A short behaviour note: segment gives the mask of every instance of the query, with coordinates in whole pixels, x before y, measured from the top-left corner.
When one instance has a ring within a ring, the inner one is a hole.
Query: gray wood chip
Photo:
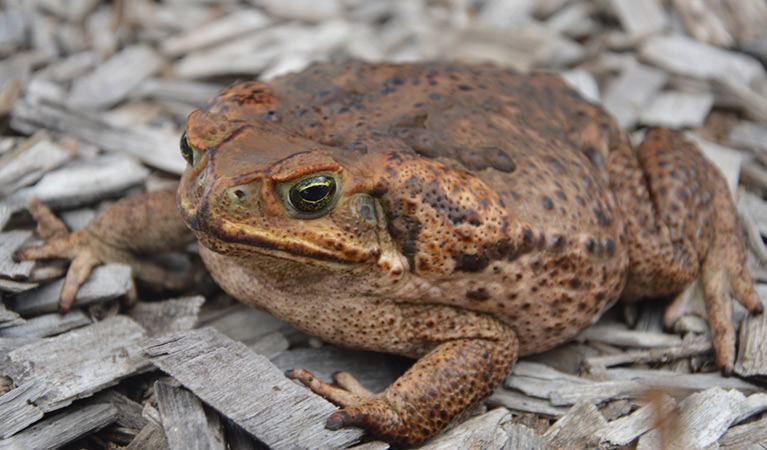
[[[343,6],[341,0],[294,0],[287,2],[280,0],[249,0],[249,2],[259,7],[263,8],[271,15],[288,19],[294,19],[309,22],[315,22],[333,19],[341,16],[343,12]]]
[[[662,126],[670,128],[694,128],[702,126],[714,103],[714,96],[710,93],[692,93],[669,91],[660,94],[651,100],[649,104],[642,111],[640,115],[640,122],[649,126]]]
[[[95,267],[87,280],[81,287],[77,294],[74,305],[75,308],[112,300],[125,295],[132,288],[131,270],[129,266],[118,264],[110,264],[108,265]],[[37,289],[21,293],[6,301],[7,307],[25,316],[57,312],[59,295],[65,279],[58,280],[41,286]]]
[[[638,409],[629,415],[610,422],[601,434],[601,445],[624,446],[632,442],[646,432],[656,427],[659,422],[665,417],[675,412],[676,403],[674,399],[664,394],[660,394],[655,402],[650,403]]]
[[[162,68],[164,61],[152,48],[146,45],[136,45],[124,49],[105,61],[89,74],[76,79],[66,103],[74,110],[81,109],[88,109],[95,110],[108,108],[123,100],[131,90],[138,86],[143,80],[157,73]]]
[[[720,450],[763,450],[767,441],[767,417],[760,420],[746,424],[733,427],[728,430],[718,441]]]
[[[581,69],[576,69],[564,72],[561,75],[568,84],[575,89],[587,100],[594,102],[600,102],[600,96],[599,87],[596,80],[592,74],[585,70]]]
[[[705,1],[695,0],[674,0],[673,2],[682,20],[686,29],[696,40],[725,48],[730,47],[735,43],[735,40],[728,30],[722,16],[723,10],[715,8],[710,8]]]
[[[479,448],[486,450],[499,450],[509,448],[542,449],[549,448],[541,436],[537,435],[529,429],[520,425],[509,424],[512,418],[511,413],[504,408],[498,408],[479,416],[474,417],[460,424],[435,438],[419,448],[421,450],[445,450]],[[509,442],[514,434],[516,446],[511,447]],[[526,439],[524,443],[519,441],[522,436]]]
[[[26,410],[32,405],[44,413],[67,406],[74,400],[86,397],[125,378],[148,368],[149,364],[141,355],[138,345],[145,337],[144,330],[129,318],[124,316],[115,316],[100,322],[50,338],[46,338],[11,351],[6,362],[1,368],[3,373],[13,380],[14,384],[30,386],[20,395],[15,393],[20,387],[0,397],[0,418],[10,413],[4,408]],[[36,418],[30,414],[24,422],[0,420],[0,435],[7,436],[34,422]]]
[[[195,27],[180,35],[162,41],[161,51],[168,56],[177,56],[206,47],[230,40],[235,37],[249,33],[262,28],[271,23],[271,19],[260,11],[252,9],[241,9],[207,24]]]
[[[68,314],[64,315],[56,313],[48,314],[32,318],[27,320],[22,324],[16,326],[4,328],[0,328],[0,337],[46,337],[62,333],[72,329],[77,328],[91,324],[93,320],[80,310],[75,310]]]
[[[6,328],[15,326],[23,324],[26,321],[20,317],[16,312],[8,310],[5,305],[1,300],[0,303],[0,334]]]
[[[641,398],[649,389],[664,389],[676,395],[684,395],[696,391],[717,387],[725,389],[736,389],[744,393],[749,394],[759,391],[759,387],[735,378],[726,378],[717,373],[687,374],[657,370],[619,369],[611,369],[606,372],[616,381],[593,382],[587,385],[583,385],[576,389],[564,389],[557,387],[548,392],[549,398],[554,405],[566,405],[573,404],[582,399],[587,399],[595,403],[600,403],[611,400],[622,399]],[[545,390],[547,386],[540,386],[539,389]]]
[[[587,357],[586,362],[588,366],[609,367],[619,365],[629,364],[666,363],[670,361],[708,353],[712,351],[713,347],[711,342],[704,342],[700,343],[691,343],[678,346],[641,351],[632,351],[601,356]]]
[[[527,412],[550,417],[560,417],[566,414],[570,409],[566,407],[554,406],[547,400],[532,397],[513,391],[502,388],[497,390],[490,398],[488,402],[492,404],[498,404],[515,411]]]
[[[603,99],[603,104],[615,117],[619,125],[624,129],[629,129],[638,121],[640,113],[645,106],[663,87],[667,83],[668,77],[665,72],[645,65],[632,63],[616,79],[612,81],[605,92]]]
[[[317,349],[311,349],[301,348],[280,353],[271,359],[272,363],[284,371],[299,368],[308,370],[319,379],[328,382],[332,382],[332,374],[338,371],[350,372],[363,386],[374,392],[382,391],[395,381],[414,361],[410,359],[382,353],[345,349],[331,345],[327,345]]]
[[[728,135],[728,139],[731,145],[738,147],[754,150],[762,152],[767,152],[767,125],[741,120],[733,128]]]
[[[0,233],[0,276],[10,278],[28,278],[32,271],[35,265],[35,261],[24,261],[17,263],[13,261],[12,256],[32,235],[32,231],[20,230]]]
[[[712,46],[681,35],[652,36],[640,47],[639,54],[642,60],[675,74],[706,80],[723,80],[736,83],[743,86],[749,86],[754,82],[765,78],[765,70],[757,60],[749,56]]]
[[[242,344],[231,340],[212,328],[205,328],[151,341],[144,349],[160,369],[170,374],[208,404],[274,449],[315,449],[320,442],[327,449],[343,448],[360,439],[362,430],[351,428],[335,431],[325,430],[324,425],[328,415],[337,409],[330,403],[290,380],[264,357],[254,353]]]
[[[85,435],[96,431],[114,422],[117,412],[114,406],[107,404],[92,405],[66,411],[55,415],[39,423],[8,439],[0,441],[0,449],[27,450],[48,450],[57,449]]]
[[[584,387],[590,385],[593,381],[575,376],[566,374],[558,371],[545,365],[523,361],[519,361],[514,366],[511,373],[504,382],[505,387],[519,390],[528,395],[534,397],[548,399],[553,391],[560,389],[564,391],[579,391]]]
[[[114,195],[142,182],[147,178],[149,170],[137,163],[133,158],[118,155],[105,155],[92,160],[75,162],[48,173],[34,186],[19,190],[0,202],[14,212],[20,211],[28,206],[33,197],[37,196],[46,204],[52,207],[68,207],[79,206]]]
[[[740,413],[733,423],[739,423],[757,414],[767,411],[767,393],[759,392],[754,394],[749,395],[741,406]]]
[[[744,399],[743,394],[734,390],[728,391],[718,388],[714,388],[689,396],[679,404],[679,418],[672,438],[662,435],[659,429],[653,430],[641,436],[636,450],[648,450],[661,448],[665,444],[665,450],[684,450],[703,449],[716,442],[725,432],[738,415],[740,404]]]
[[[767,314],[764,313],[756,316],[750,315],[746,317],[741,325],[739,340],[739,349],[734,370],[735,373],[743,377],[762,376],[767,376],[767,354],[763,345],[767,342]],[[767,297],[767,285],[760,285],[757,285],[757,292],[763,300]]]
[[[153,423],[148,423],[127,447],[125,450],[170,450],[169,446],[162,428]]]
[[[558,449],[565,450],[579,450],[596,445],[599,441],[599,436],[607,426],[607,422],[593,403],[583,400],[574,405],[569,412],[550,427],[543,436],[553,446]]]
[[[291,329],[291,327],[274,316],[264,311],[253,308],[238,302],[234,307],[229,308],[221,315],[213,320],[205,321],[201,325],[213,327],[228,337],[234,340],[241,341],[247,344],[256,341],[260,338],[275,331]]]
[[[632,347],[647,348],[668,347],[681,345],[682,340],[679,336],[662,333],[656,333],[632,330],[617,324],[604,325],[598,324],[587,329],[581,336],[588,341],[599,342],[621,347]]]
[[[5,439],[22,430],[43,417],[44,411],[34,403],[34,399],[42,397],[46,392],[46,387],[41,383],[34,381],[19,384],[16,388],[11,390],[0,397],[0,438]]]
[[[19,149],[20,152],[15,151],[0,161],[0,196],[6,196],[20,188],[31,184],[38,180],[46,173],[72,158],[72,152],[61,147],[48,139],[43,139],[28,147]]]
[[[165,300],[158,302],[139,302],[126,313],[138,323],[144,327],[150,337],[156,337],[191,330],[197,322],[199,311],[205,300],[202,296],[196,296]]]
[[[80,110],[69,110],[56,106],[45,104],[37,105],[18,100],[14,109],[11,120],[12,127],[23,132],[33,133],[41,129],[56,131],[79,139],[111,152],[126,154],[144,162],[148,165],[175,174],[182,174],[187,164],[180,156],[178,148],[180,132],[159,129],[137,124],[129,127],[118,127],[107,122],[103,117]],[[127,173],[134,177],[131,164],[126,162]],[[121,180],[128,175],[121,177],[117,174],[112,174],[117,180]],[[90,189],[83,189],[84,193],[88,193]],[[83,188],[76,183],[77,188]],[[147,178],[144,174],[141,179]]]
[[[220,421],[216,420],[217,429],[212,429],[211,424],[201,402],[194,394],[183,388],[173,386],[160,382],[155,382],[154,388],[165,434],[171,450],[225,450]]]
[[[663,5],[659,0],[644,0],[640,1],[630,0],[610,0],[608,3],[618,17],[623,27],[630,35],[637,36],[643,36],[661,31],[668,26],[668,18]]]

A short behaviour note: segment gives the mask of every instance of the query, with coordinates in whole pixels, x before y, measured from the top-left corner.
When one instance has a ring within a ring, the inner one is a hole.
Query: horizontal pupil
[[[330,189],[329,184],[316,184],[305,188],[300,191],[300,195],[303,200],[309,202],[316,202],[321,200],[329,193]]]

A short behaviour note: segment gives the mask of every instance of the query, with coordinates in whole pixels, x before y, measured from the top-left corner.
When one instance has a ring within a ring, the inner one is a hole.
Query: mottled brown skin
[[[653,129],[635,152],[608,113],[584,100],[554,75],[523,76],[493,67],[434,63],[405,65],[352,63],[317,66],[267,83],[247,82],[231,86],[189,117],[186,136],[194,155],[179,185],[177,202],[182,217],[201,243],[201,256],[219,285],[241,301],[265,309],[301,329],[338,345],[419,357],[414,366],[380,395],[368,392],[347,374],[337,374],[338,387],[322,383],[302,369],[289,374],[343,408],[329,417],[329,428],[360,425],[389,442],[407,446],[422,443],[490,395],[510,370],[517,356],[540,352],[564,342],[589,325],[620,297],[631,300],[677,293],[701,274],[719,365],[727,372],[733,368],[734,330],[730,321],[732,294],[754,314],[762,309],[745,266],[746,256],[732,201],[721,175],[679,133]],[[321,173],[337,179],[337,194],[327,208],[312,217],[303,216],[288,205],[288,188],[299,180]],[[121,211],[117,206],[108,225],[89,234],[120,234]],[[28,250],[22,257],[54,256],[54,251]],[[172,214],[158,207],[151,213],[173,223]],[[172,191],[157,195],[171,203]]]

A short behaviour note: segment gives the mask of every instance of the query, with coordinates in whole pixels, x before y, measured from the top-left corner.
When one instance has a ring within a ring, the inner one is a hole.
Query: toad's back
[[[623,221],[609,187],[607,162],[610,142],[620,140],[608,117],[601,109],[586,102],[555,75],[523,76],[491,66],[461,66],[446,64],[387,65],[352,62],[338,65],[321,65],[270,82],[268,88],[258,83],[231,91],[224,103],[236,97],[237,108],[226,115],[231,118],[268,125],[271,120],[284,134],[301,136],[330,150],[346,169],[368,166],[367,173],[386,187],[387,195],[381,195],[393,235],[419,283],[406,283],[394,293],[376,292],[400,302],[450,304],[495,315],[518,333],[522,354],[540,352],[569,338],[595,320],[606,307],[617,300],[626,279],[628,259]],[[412,154],[442,164],[453,172],[439,173],[417,161],[379,156]],[[276,157],[260,152],[251,156],[269,162]],[[265,112],[264,103],[276,99],[272,109]],[[222,108],[220,99],[212,103],[214,109]],[[252,101],[257,108],[241,107]]]

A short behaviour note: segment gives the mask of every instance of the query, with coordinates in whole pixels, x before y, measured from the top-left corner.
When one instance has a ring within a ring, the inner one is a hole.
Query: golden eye
[[[190,166],[194,166],[201,158],[202,152],[196,148],[190,145],[186,132],[184,132],[180,140],[180,147],[181,153],[184,158]]]
[[[337,186],[335,178],[329,175],[318,175],[312,177],[303,179],[290,187],[287,198],[291,206],[302,213],[316,214],[321,212],[329,206],[335,197]]]

